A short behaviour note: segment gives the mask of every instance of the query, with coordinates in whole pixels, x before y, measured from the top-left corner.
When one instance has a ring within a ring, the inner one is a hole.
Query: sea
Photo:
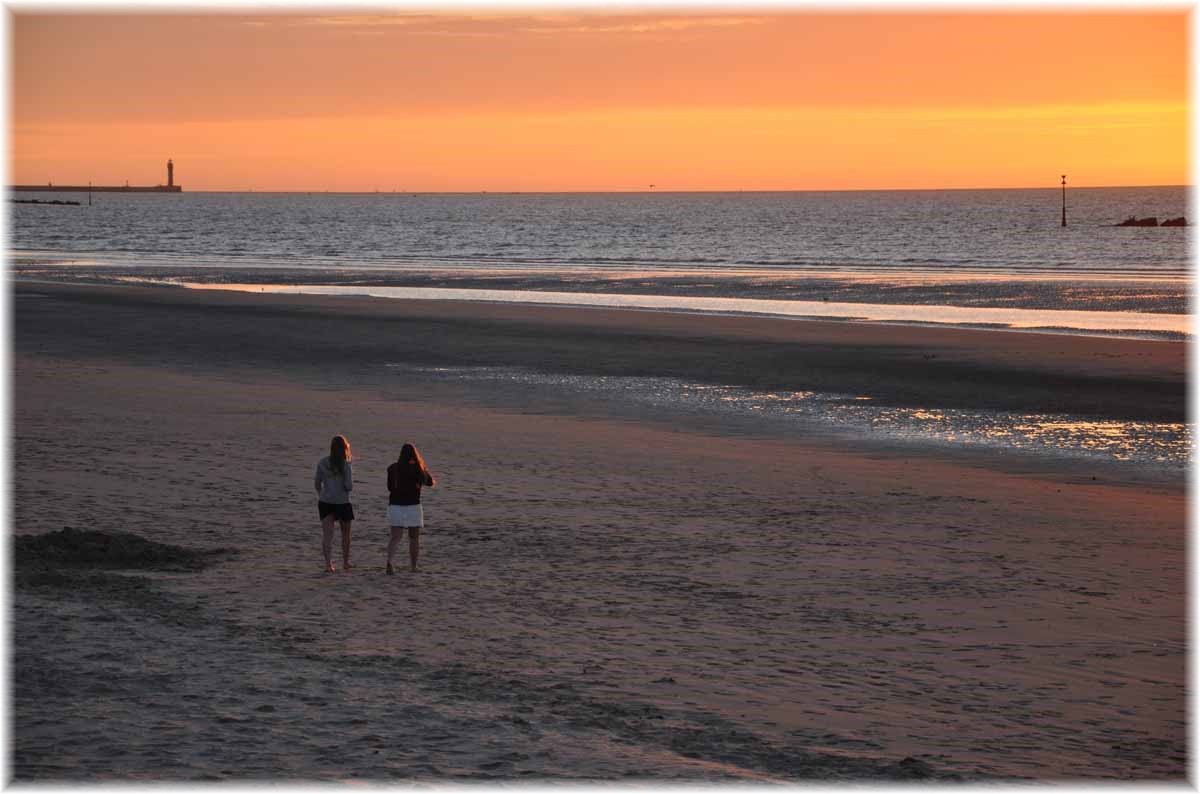
[[[17,279],[163,284],[187,288],[372,295],[381,297],[535,303],[877,323],[936,324],[1026,332],[1077,334],[1168,340],[1190,339],[1191,227],[1130,227],[1117,225],[1128,217],[1188,218],[1191,192],[1184,186],[907,191],[509,194],[315,193],[19,194],[15,197],[80,202],[79,206],[13,203],[8,232],[10,276]],[[1191,429],[1187,423],[1097,422],[1069,416],[877,409],[848,395],[755,393],[739,384],[693,384],[651,379],[618,384],[532,372],[444,369],[426,375],[466,383],[497,382],[688,406],[696,410],[764,416],[772,421],[823,423],[854,433],[890,434],[906,443],[985,445],[1024,453],[1090,457],[1182,471],[1191,460]]]

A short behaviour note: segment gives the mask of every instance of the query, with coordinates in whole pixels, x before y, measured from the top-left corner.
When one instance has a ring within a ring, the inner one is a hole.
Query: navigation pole
[[[1066,187],[1066,175],[1062,175],[1062,208],[1061,227],[1067,227],[1066,214],[1066,197],[1065,193]]]

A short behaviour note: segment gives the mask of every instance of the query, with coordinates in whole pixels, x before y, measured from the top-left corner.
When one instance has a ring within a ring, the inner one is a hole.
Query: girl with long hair
[[[387,553],[386,574],[394,574],[393,563],[395,549],[407,528],[409,535],[409,547],[411,571],[416,572],[418,568],[420,530],[423,526],[423,510],[419,500],[422,486],[435,487],[435,481],[414,445],[406,442],[402,447],[398,460],[387,468],[387,482],[389,494],[388,520],[391,532]]]
[[[318,509],[322,530],[322,548],[327,572],[332,572],[336,570],[332,560],[332,543],[335,519],[341,526],[343,566],[347,569],[353,568],[350,559],[351,531],[354,514],[349,494],[353,487],[352,468],[352,454],[350,444],[344,436],[338,435],[332,438],[330,445],[330,454],[318,462],[314,477],[314,486],[318,493]]]

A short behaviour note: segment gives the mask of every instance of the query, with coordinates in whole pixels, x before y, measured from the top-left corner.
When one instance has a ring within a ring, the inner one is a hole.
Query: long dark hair
[[[330,453],[329,458],[331,467],[335,474],[339,476],[344,475],[344,464],[349,461],[352,461],[352,454],[350,445],[347,439],[341,435],[337,435],[332,438],[330,446]]]
[[[397,462],[402,466],[402,470],[410,472],[414,480],[422,484],[433,484],[433,479],[429,472],[419,451],[410,443],[405,443],[402,448]]]

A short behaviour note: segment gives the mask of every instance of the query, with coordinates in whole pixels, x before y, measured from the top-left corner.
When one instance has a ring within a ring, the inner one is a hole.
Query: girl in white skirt
[[[435,487],[435,481],[429,472],[420,454],[412,444],[404,443],[398,460],[387,468],[387,481],[389,493],[388,521],[392,531],[388,547],[386,574],[394,574],[393,563],[394,551],[405,530],[409,531],[409,546],[411,570],[417,572],[420,530],[423,526],[423,513],[420,501],[420,493],[423,486]]]

